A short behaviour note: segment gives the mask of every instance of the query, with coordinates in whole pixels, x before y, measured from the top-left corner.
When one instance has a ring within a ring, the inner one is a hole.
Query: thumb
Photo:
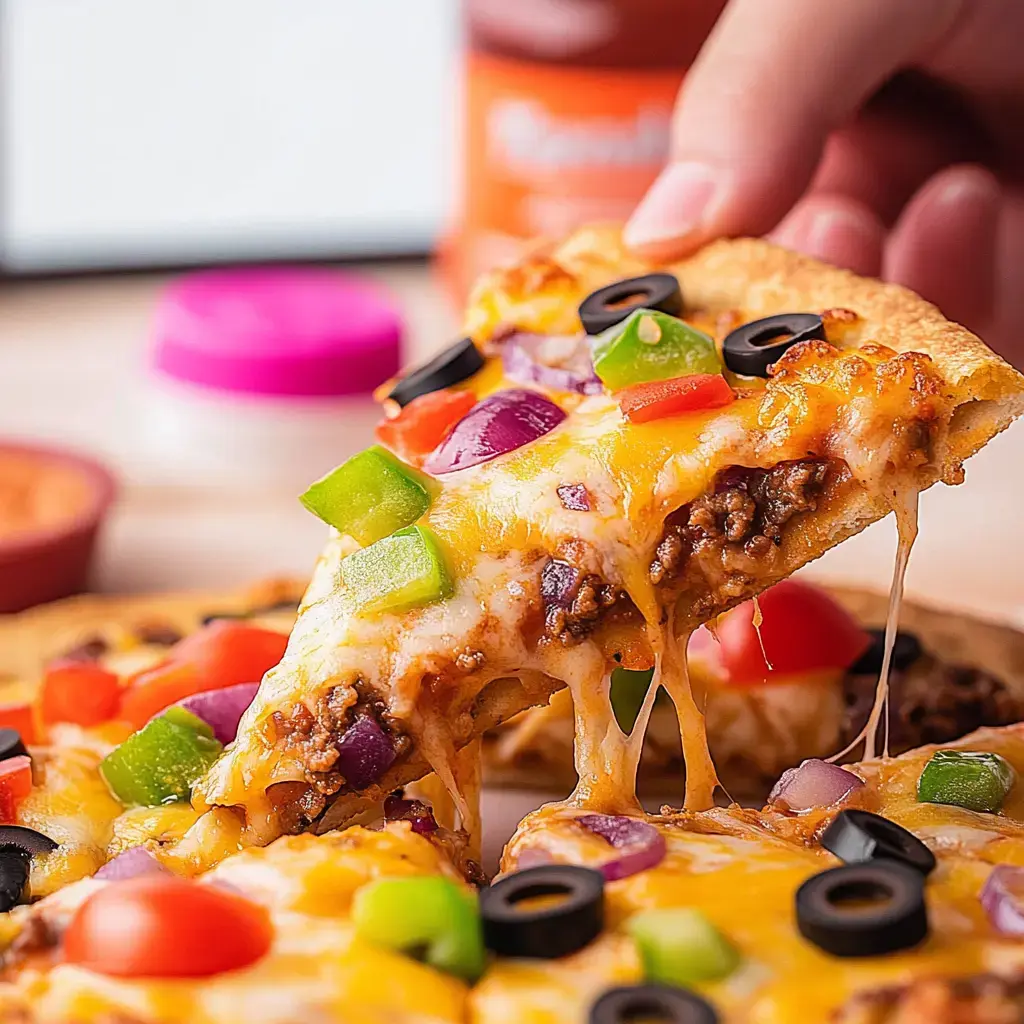
[[[731,0],[686,79],[674,115],[672,160],[645,196],[626,228],[625,241],[654,260],[682,256],[712,238],[724,235],[762,234],[778,223],[808,186],[830,132],[845,121],[895,72],[923,57],[950,29],[967,0],[840,0]]]

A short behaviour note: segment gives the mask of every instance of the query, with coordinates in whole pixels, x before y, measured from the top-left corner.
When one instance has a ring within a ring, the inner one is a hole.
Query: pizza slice
[[[772,1021],[778,1024],[942,1024],[1020,1020],[1024,1014],[1024,793],[1024,726],[978,731],[951,745],[916,749],[895,758],[840,767],[813,760],[784,775],[765,809],[721,808],[695,813],[668,810],[649,818],[597,814],[565,805],[551,805],[527,817],[505,851],[502,876],[480,896],[486,938],[502,953],[472,993],[472,1019],[480,1024],[567,1020],[599,1024],[638,1019],[702,1022]],[[521,895],[544,890],[548,901],[520,901]]]
[[[889,595],[848,587],[820,586],[794,578],[771,587],[759,597],[760,626],[754,624],[755,610],[748,601],[719,618],[712,634],[705,626],[693,634],[688,645],[689,679],[706,717],[709,748],[724,791],[742,803],[761,803],[782,771],[809,757],[826,757],[850,746],[863,731],[873,705],[883,657]],[[1024,719],[1024,634],[1012,627],[904,600],[889,673],[888,718],[890,749],[894,754],[923,744],[951,742],[980,727],[1012,724]],[[484,784],[569,793],[576,781],[573,766],[573,708],[569,691],[558,691],[546,706],[527,710],[484,736]],[[644,799],[678,800],[683,767],[677,720],[665,691],[657,694],[645,736],[638,783]],[[625,733],[631,732],[653,676],[653,666],[640,652],[630,651],[611,673],[609,692],[616,720]]]
[[[234,743],[195,788],[196,808],[233,808],[243,821],[244,842],[267,842],[282,832],[341,824],[397,787],[433,771],[446,784],[472,832],[479,763],[475,741],[487,729],[568,685],[575,706],[577,802],[608,811],[635,809],[634,777],[650,703],[663,686],[676,706],[686,764],[686,806],[709,807],[716,783],[701,712],[686,681],[685,637],[701,623],[769,586],[895,508],[908,546],[919,492],[937,482],[960,483],[963,462],[1020,413],[1023,379],[975,337],[902,288],[868,281],[756,240],[720,241],[671,269],[643,267],[624,251],[616,231],[591,229],[482,281],[470,303],[467,338],[393,387],[379,446],[360,454],[311,487],[303,500],[335,528],[317,565],[283,661],[266,676]],[[621,734],[608,699],[608,681],[617,655],[630,646],[644,649],[655,665],[655,681],[632,738]]]

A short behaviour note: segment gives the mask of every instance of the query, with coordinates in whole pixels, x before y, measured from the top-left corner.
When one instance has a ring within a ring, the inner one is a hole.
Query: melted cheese
[[[118,1019],[188,1024],[286,1024],[293,1021],[343,1021],[358,1024],[436,1024],[465,1021],[467,989],[462,982],[401,955],[366,945],[355,938],[348,917],[355,891],[376,878],[427,875],[459,878],[436,846],[401,823],[376,833],[358,828],[321,837],[303,836],[283,839],[265,849],[249,850],[227,860],[201,882],[228,885],[269,908],[276,936],[269,954],[248,968],[199,980],[119,979],[61,963],[48,971],[22,970],[13,984],[0,984],[0,1014],[29,1007],[39,1024],[57,1024],[69,1020],[89,1024]],[[84,882],[57,895],[58,904],[19,909],[18,918],[48,913],[66,921],[78,905],[102,883]]]

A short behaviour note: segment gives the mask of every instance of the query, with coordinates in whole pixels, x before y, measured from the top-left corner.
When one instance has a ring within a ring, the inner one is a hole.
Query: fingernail
[[[784,221],[769,237],[778,244],[798,252],[831,262],[847,263],[849,256],[868,243],[873,243],[879,232],[871,216],[856,209],[841,206],[824,209],[805,208],[799,209]]]
[[[630,248],[640,248],[669,243],[685,244],[688,239],[699,233],[710,212],[721,181],[721,173],[703,163],[687,161],[670,164],[661,174],[649,190],[625,228],[623,238]]]

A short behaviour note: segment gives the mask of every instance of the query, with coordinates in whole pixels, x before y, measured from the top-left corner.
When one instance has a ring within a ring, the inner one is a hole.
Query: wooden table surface
[[[150,275],[0,284],[0,436],[52,440],[95,452],[116,463],[120,443],[134,431],[131,401],[141,390],[152,305],[167,275]],[[269,490],[256,500],[227,488],[182,488],[141,483],[126,472],[122,495],[104,538],[95,578],[96,589],[125,592],[166,588],[222,587],[276,573],[307,574],[324,535],[322,525],[299,506],[293,489]],[[936,487],[922,499],[921,534],[911,561],[907,592],[939,605],[960,606],[1024,625],[1024,552],[1018,536],[1024,507],[1024,428],[1019,423],[968,464],[966,485],[956,488]],[[458,320],[423,264],[394,264],[361,268],[361,272],[381,282],[400,301],[408,320],[407,359],[412,360],[451,339]],[[892,572],[895,530],[890,518],[816,563],[813,574],[885,589]]]

